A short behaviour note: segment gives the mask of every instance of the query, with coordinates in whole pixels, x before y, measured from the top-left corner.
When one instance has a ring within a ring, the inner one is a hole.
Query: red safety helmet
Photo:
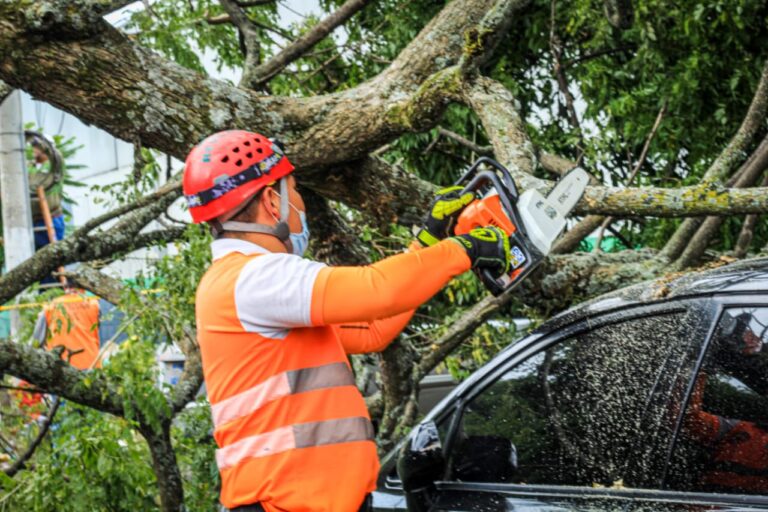
[[[198,223],[215,220],[220,216],[237,208],[266,186],[290,174],[294,169],[279,144],[260,134],[241,130],[230,130],[216,133],[206,138],[191,150],[186,160],[183,178],[183,191],[188,202],[193,222]]]

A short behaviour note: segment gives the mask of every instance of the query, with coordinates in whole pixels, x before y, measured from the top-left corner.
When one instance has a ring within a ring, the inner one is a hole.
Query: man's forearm
[[[397,315],[415,309],[430,298],[454,277],[470,269],[471,263],[464,249],[453,241],[446,240],[431,247],[390,257],[368,266],[358,267],[329,267],[320,272],[314,286],[312,300],[312,321],[313,325],[338,324],[349,322],[368,322]]]

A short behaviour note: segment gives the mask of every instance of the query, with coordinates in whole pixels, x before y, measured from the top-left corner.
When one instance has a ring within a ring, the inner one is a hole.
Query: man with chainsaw
[[[383,350],[407,324],[414,310],[456,276],[470,269],[486,270],[496,276],[510,271],[510,239],[499,228],[476,229],[460,236],[451,236],[456,216],[475,196],[452,188],[438,195],[422,233],[423,246],[363,267],[331,267],[303,258],[309,239],[305,207],[291,172],[294,168],[278,144],[257,133],[233,130],[212,134],[192,150],[186,160],[183,187],[194,223],[208,222],[216,239],[211,244],[213,263],[200,281],[196,296],[196,318],[205,379],[212,410],[217,463],[222,478],[221,502],[226,511],[317,511],[350,512],[368,509],[379,469],[373,430],[363,399],[354,382],[346,355]]]

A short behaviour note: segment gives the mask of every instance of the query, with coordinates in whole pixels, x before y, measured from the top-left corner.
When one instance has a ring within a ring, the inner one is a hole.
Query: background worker
[[[697,378],[684,420],[685,433],[707,449],[709,460],[699,482],[708,491],[755,493],[763,494],[768,491],[768,429],[764,423],[738,418],[729,418],[706,411],[703,404],[709,375],[703,370]],[[765,396],[768,377],[768,352],[765,348],[764,336],[766,332],[757,333],[752,327],[754,318],[750,312],[744,312],[734,316],[726,310],[721,320],[720,328],[712,343],[714,351],[708,363],[711,370],[737,378],[758,395]],[[760,321],[754,321],[755,325],[760,325]]]
[[[198,335],[217,445],[216,459],[222,479],[221,504],[237,511],[314,511],[351,512],[367,510],[379,469],[373,430],[363,398],[356,387],[346,354],[382,351],[407,324],[415,308],[426,301],[455,276],[475,267],[501,274],[509,269],[509,242],[503,231],[490,227],[445,240],[458,213],[473,197],[450,191],[435,201],[426,229],[432,234],[430,247],[397,255],[364,267],[331,267],[302,258],[309,241],[305,207],[291,172],[293,167],[279,146],[261,135],[240,130],[213,134],[193,149],[187,158],[183,186],[194,222],[208,222],[216,238],[212,244],[213,262],[199,284],[196,297]]]
[[[28,166],[29,178],[29,189],[33,223],[35,228],[34,237],[35,251],[50,243],[47,230],[38,228],[45,228],[44,215],[38,192],[39,187],[43,188],[46,200],[51,216],[56,240],[63,239],[65,232],[65,223],[63,214],[61,189],[63,174],[63,163],[60,155],[51,142],[36,132],[26,132],[26,139],[32,149],[32,159]]]

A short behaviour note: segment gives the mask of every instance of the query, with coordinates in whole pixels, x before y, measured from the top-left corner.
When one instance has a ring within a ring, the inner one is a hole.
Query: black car
[[[757,259],[703,272],[633,286],[583,304],[556,317],[506,349],[442,400],[395,450],[383,459],[373,510],[450,511],[631,511],[768,510],[768,259]]]

